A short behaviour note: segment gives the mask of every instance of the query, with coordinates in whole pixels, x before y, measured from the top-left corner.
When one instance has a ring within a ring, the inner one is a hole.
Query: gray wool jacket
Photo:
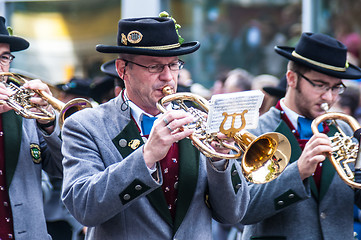
[[[25,119],[16,114],[12,110],[1,114],[4,133],[4,145],[5,167],[6,178],[10,201],[13,218],[14,233],[17,240],[42,239],[51,239],[47,232],[46,222],[44,214],[42,184],[42,169],[52,176],[62,178],[62,160],[60,130],[57,124],[53,133],[49,135],[39,129],[34,119]]]

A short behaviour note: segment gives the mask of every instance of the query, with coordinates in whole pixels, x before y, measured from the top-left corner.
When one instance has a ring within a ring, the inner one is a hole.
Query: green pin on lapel
[[[170,14],[165,11],[162,11],[159,15],[159,17],[166,17],[173,20],[175,24],[176,33],[177,33],[179,40],[179,44],[183,44],[184,40],[179,33],[179,31],[178,31],[181,27],[181,25],[177,23],[175,19],[169,15]]]
[[[39,145],[37,144],[30,144],[30,153],[32,157],[34,163],[38,164],[42,161],[41,154],[41,150]]]

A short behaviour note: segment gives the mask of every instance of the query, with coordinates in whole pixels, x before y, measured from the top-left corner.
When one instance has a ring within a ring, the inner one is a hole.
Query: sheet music
[[[256,128],[258,124],[259,114],[259,109],[263,101],[264,95],[261,90],[252,90],[248,91],[238,92],[235,93],[219,94],[212,96],[210,102],[208,115],[207,122],[207,126],[206,133],[212,133],[219,132],[221,124],[224,119],[223,113],[225,112],[229,115],[237,113],[237,115],[235,118],[234,128],[240,128],[243,124],[241,114],[244,110],[248,110],[248,112],[244,114],[245,122],[245,129],[249,129]],[[232,121],[232,117],[230,115],[225,122],[224,129],[230,129]]]

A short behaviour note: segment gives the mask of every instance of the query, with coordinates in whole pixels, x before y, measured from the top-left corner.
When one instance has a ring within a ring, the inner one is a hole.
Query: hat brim
[[[306,66],[310,68],[315,71],[323,73],[327,75],[343,79],[360,79],[361,77],[361,69],[357,67],[350,63],[349,62],[349,67],[344,72],[331,70],[332,69],[327,69],[313,64],[305,60],[296,57],[292,55],[292,53],[295,49],[295,48],[283,46],[275,46],[275,51],[279,54],[287,58],[288,59]]]
[[[26,40],[22,38],[13,36],[6,36],[2,35],[1,37],[0,35],[0,42],[3,43],[8,43],[10,46],[10,51],[12,52],[24,50],[28,48],[29,46],[29,42]]]
[[[182,44],[179,48],[170,49],[164,50],[160,50],[150,49],[138,47],[118,46],[114,46],[104,45],[100,44],[96,46],[96,50],[99,52],[106,53],[118,53],[135,54],[139,55],[158,56],[165,57],[178,56],[188,54],[194,52],[199,49],[200,45],[200,43],[196,41],[192,42],[190,42]]]
[[[107,74],[111,76],[116,78],[120,78],[119,75],[116,70],[115,62],[116,60],[114,59],[112,60],[111,60],[101,65],[101,70],[102,72]]]
[[[285,96],[286,92],[284,88],[276,87],[263,87],[263,90],[270,95],[276,97],[281,98]]]

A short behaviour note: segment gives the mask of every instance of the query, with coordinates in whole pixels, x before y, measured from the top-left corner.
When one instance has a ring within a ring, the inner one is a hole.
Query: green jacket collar
[[[4,151],[6,174],[6,179],[8,188],[9,188],[18,162],[22,136],[22,124],[23,118],[15,113],[12,109],[9,111],[1,114],[3,127],[4,137]]]

